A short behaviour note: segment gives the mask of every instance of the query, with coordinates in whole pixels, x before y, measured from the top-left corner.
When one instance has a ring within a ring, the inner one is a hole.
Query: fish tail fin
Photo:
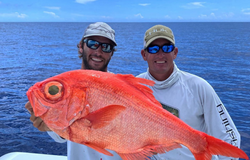
[[[213,154],[214,155],[220,155],[230,157],[238,158],[242,158],[248,160],[250,160],[249,159],[245,152],[242,150],[226,142],[211,136],[207,135],[205,135],[205,137],[207,141],[207,150],[202,153],[194,153],[192,152],[196,160],[211,160]]]

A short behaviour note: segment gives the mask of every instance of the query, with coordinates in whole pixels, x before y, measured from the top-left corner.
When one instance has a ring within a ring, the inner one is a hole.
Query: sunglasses
[[[108,53],[112,52],[114,47],[113,45],[106,43],[101,43],[95,40],[88,39],[84,39],[84,40],[83,42],[87,44],[85,45],[89,46],[87,47],[94,50],[98,49],[99,46],[101,46],[102,51]]]
[[[153,45],[149,46],[146,48],[149,53],[154,54],[158,53],[161,48],[164,53],[169,53],[173,51],[175,47],[173,44],[164,44],[163,46]]]

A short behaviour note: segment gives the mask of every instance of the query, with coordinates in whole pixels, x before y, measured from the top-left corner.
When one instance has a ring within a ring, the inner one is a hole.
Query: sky
[[[206,0],[202,1],[182,0],[108,0],[0,0],[0,22],[93,22],[97,21],[112,22],[250,22],[250,0]]]

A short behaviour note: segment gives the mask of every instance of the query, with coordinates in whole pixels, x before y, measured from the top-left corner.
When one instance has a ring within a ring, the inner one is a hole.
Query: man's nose
[[[96,53],[99,54],[103,54],[102,47],[101,45],[96,49]]]
[[[165,53],[162,51],[162,50],[161,48],[157,54],[159,57],[163,57]]]

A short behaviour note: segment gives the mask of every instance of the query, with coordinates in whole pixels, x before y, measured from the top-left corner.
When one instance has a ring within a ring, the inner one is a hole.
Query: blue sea
[[[233,23],[229,22],[219,23],[212,23],[184,22],[182,23],[108,23],[116,30],[117,50],[112,58],[109,66],[109,70],[115,73],[130,74],[137,75],[147,70],[147,64],[142,58],[140,52],[143,46],[143,37],[146,30],[156,24],[162,24],[171,28],[175,34],[176,44],[179,50],[177,58],[175,62],[180,69],[197,75],[205,79],[212,85],[226,107],[239,131],[242,139],[241,148],[250,156],[250,23]],[[55,143],[45,132],[41,132],[34,128],[29,119],[30,116],[24,107],[27,101],[26,92],[33,84],[37,82],[66,71],[80,69],[82,60],[78,58],[77,45],[81,38],[85,29],[89,23],[26,23],[0,23],[0,156],[10,152],[29,152],[62,155],[66,155],[66,144]]]

